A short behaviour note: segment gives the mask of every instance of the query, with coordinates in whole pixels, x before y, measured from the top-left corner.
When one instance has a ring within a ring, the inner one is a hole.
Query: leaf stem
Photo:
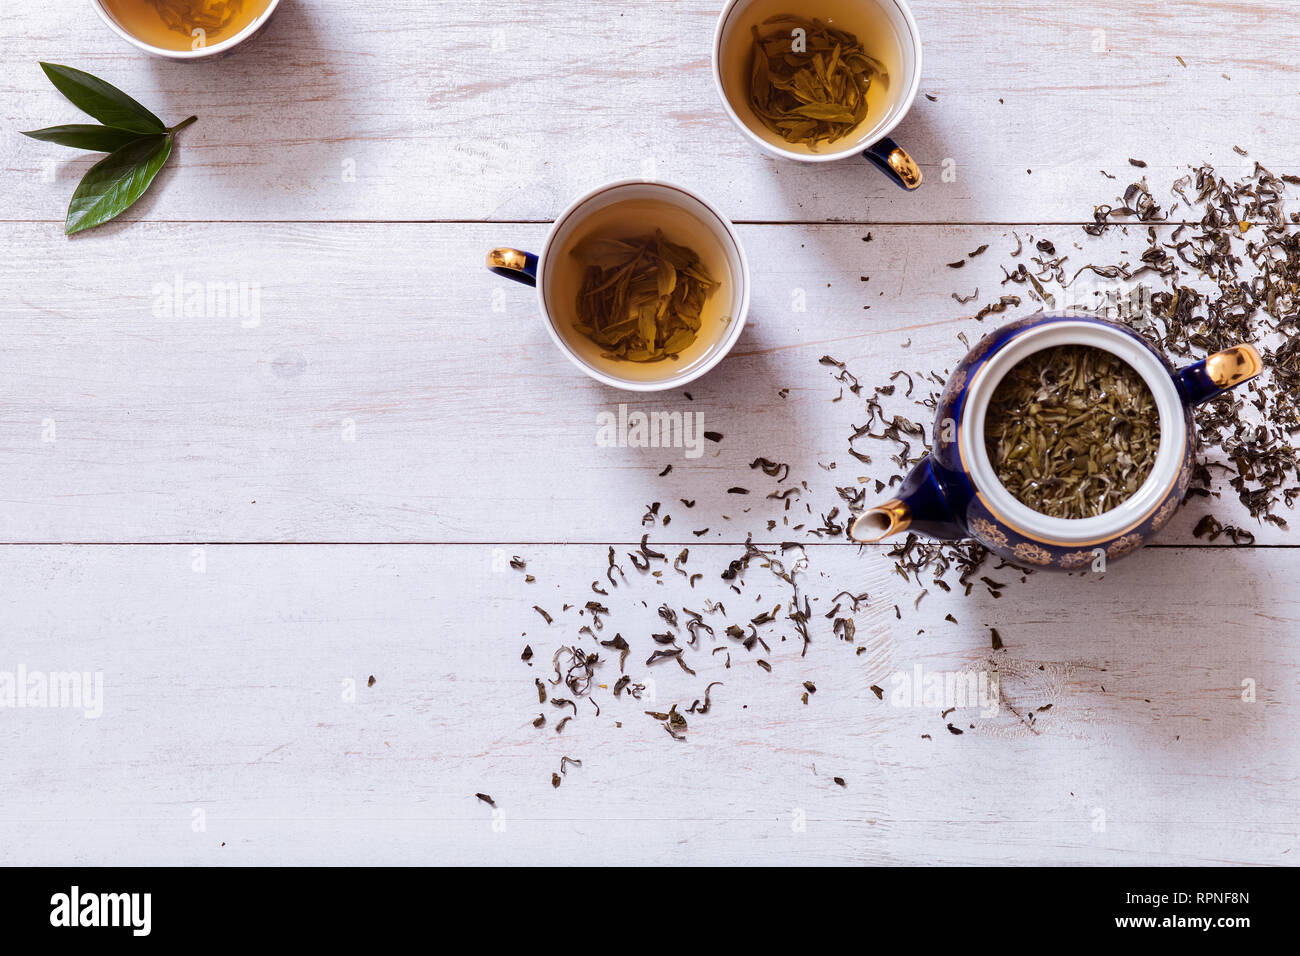
[[[197,121],[198,117],[196,116],[191,116],[175,126],[168,129],[167,133],[175,135],[174,134],[187,127]]]

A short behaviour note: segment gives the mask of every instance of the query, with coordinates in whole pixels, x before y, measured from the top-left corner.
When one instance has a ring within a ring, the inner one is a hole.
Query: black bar
[[[787,926],[812,946],[839,928],[866,947],[891,945],[900,933],[917,945],[948,941],[1028,940],[1027,931],[1048,933],[1039,943],[1098,939],[1184,942],[1194,935],[1230,946],[1255,929],[1288,932],[1292,922],[1283,911],[1293,873],[1266,869],[874,868],[854,871],[748,868],[734,870],[626,868],[599,873],[576,869],[462,870],[371,868],[166,868],[2,869],[0,924],[8,945],[31,938],[46,942],[238,942],[273,939],[378,945],[413,934],[418,939],[460,946],[466,929],[478,927],[484,934],[480,944],[494,946],[510,931],[536,935],[530,946],[592,945],[611,934],[658,937],[668,950],[687,944],[698,919],[740,936]],[[117,926],[53,925],[70,921],[75,886],[79,923],[117,921]]]

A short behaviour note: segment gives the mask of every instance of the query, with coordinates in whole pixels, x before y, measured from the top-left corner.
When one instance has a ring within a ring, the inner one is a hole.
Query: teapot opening
[[[1128,332],[1101,322],[1064,317],[1033,326],[1018,334],[990,360],[968,388],[958,429],[963,465],[986,508],[1000,521],[1031,540],[1072,546],[1121,534],[1154,510],[1168,494],[1178,478],[1188,440],[1187,412],[1172,374],[1157,355]],[[1080,517],[1053,516],[1037,510],[1014,495],[999,479],[986,442],[985,425],[992,396],[1005,376],[1023,359],[1056,346],[1089,346],[1112,354],[1139,375],[1155,400],[1160,438],[1153,465],[1137,488],[1102,514]]]

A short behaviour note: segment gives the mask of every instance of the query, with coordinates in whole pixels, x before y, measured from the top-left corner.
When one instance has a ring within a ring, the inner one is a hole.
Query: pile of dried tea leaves
[[[1196,410],[1200,438],[1210,454],[1200,456],[1189,497],[1218,497],[1213,478],[1221,475],[1253,518],[1285,530],[1288,525],[1279,508],[1292,508],[1300,493],[1300,263],[1300,214],[1284,210],[1286,186],[1300,185],[1300,176],[1276,176],[1256,162],[1250,173],[1231,183],[1208,165],[1199,166],[1173,184],[1173,192],[1193,215],[1164,238],[1150,225],[1138,267],[1125,261],[1109,267],[1125,280],[1153,273],[1165,282],[1163,288],[1138,287],[1138,307],[1116,309],[1119,317],[1172,355],[1190,361],[1244,342],[1257,345],[1264,359],[1265,375]],[[1142,216],[1131,202],[1119,208],[1098,207],[1095,218],[1098,229],[1115,228],[1115,220]],[[1237,543],[1253,543],[1252,532],[1226,524],[1221,531]],[[1178,210],[1177,202],[1165,216],[1157,206],[1142,222],[1166,221]],[[1128,187],[1126,194],[1150,195],[1145,179]]]
[[[1171,184],[1174,202],[1167,212],[1156,199],[1145,177],[1128,185],[1116,201],[1093,206],[1076,249],[1087,254],[1090,242],[1138,226],[1144,241],[1134,257],[1111,262],[1101,257],[1074,268],[1052,240],[1015,234],[1001,285],[1019,286],[1015,294],[999,294],[971,316],[977,322],[1004,321],[1035,310],[1076,310],[1124,322],[1183,365],[1242,342],[1256,345],[1264,357],[1265,375],[1195,410],[1201,443],[1187,500],[1219,498],[1224,483],[1254,519],[1284,530],[1289,526],[1282,512],[1300,500],[1300,234],[1300,213],[1285,210],[1287,187],[1300,186],[1300,176],[1277,176],[1256,162],[1250,171],[1232,181],[1204,163]],[[884,483],[875,478],[876,492],[897,486],[925,452],[911,441],[919,428],[922,443],[938,394],[911,394],[915,381],[944,383],[940,371],[914,374],[899,370],[865,399],[869,420],[849,435],[849,452],[859,461],[871,463],[860,439],[888,443],[894,471]],[[978,581],[1000,596],[1006,568],[1026,575],[1029,570],[1000,561],[976,542],[936,542],[910,534],[886,552],[903,578],[949,590],[946,575],[953,570],[968,593]],[[1251,545],[1255,533],[1214,515],[1204,515],[1193,535]],[[881,403],[902,382],[921,411],[921,421],[886,413]],[[839,489],[851,516],[873,503],[853,488]],[[953,362],[973,343],[963,331]],[[952,296],[963,305],[979,296],[977,292]]]
[[[866,53],[856,35],[831,26],[819,20],[784,14],[764,20],[765,31],[754,25],[749,103],[754,113],[764,125],[788,142],[812,148],[844,138],[864,121],[868,111],[867,94],[872,81],[888,82],[884,65]]]
[[[1144,242],[1136,260],[1088,264],[1067,276],[1063,258],[1035,258],[1036,270],[1021,266],[1006,274],[1009,281],[1038,283],[1027,294],[1048,308],[1056,308],[1055,281],[1063,304],[1096,312],[1125,323],[1183,364],[1241,343],[1256,344],[1264,358],[1264,375],[1196,410],[1196,419],[1202,445],[1188,498],[1219,498],[1215,477],[1221,477],[1254,519],[1286,530],[1282,508],[1290,509],[1300,495],[1300,236],[1300,213],[1286,211],[1286,187],[1300,185],[1300,176],[1277,176],[1256,162],[1251,170],[1232,182],[1204,163],[1172,183],[1174,201],[1167,212],[1155,199],[1145,177],[1127,186],[1118,203],[1097,205],[1084,232],[1096,238],[1140,223]],[[1255,536],[1250,530],[1214,519],[1206,526],[1240,544],[1253,543]],[[1096,279],[1115,281],[1113,289],[1097,290]],[[1080,298],[1079,276],[1090,280]]]
[[[705,301],[718,287],[695,251],[667,240],[659,229],[652,236],[622,239],[591,237],[578,244],[573,252],[585,269],[577,304],[575,328],[605,348],[604,357],[639,362],[651,362],[673,357],[694,343],[701,326]]]
[[[1159,417],[1151,391],[1133,367],[1109,352],[1088,346],[1061,345],[1027,356],[1007,373],[992,396],[985,420],[985,445],[998,478],[1017,499],[1037,512],[1053,517],[1077,519],[1102,515],[1132,496],[1152,472],[1160,442]]]

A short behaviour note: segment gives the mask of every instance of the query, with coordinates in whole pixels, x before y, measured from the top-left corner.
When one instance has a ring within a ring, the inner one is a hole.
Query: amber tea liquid
[[[669,202],[639,198],[617,201],[586,216],[563,244],[548,254],[546,299],[555,327],[568,346],[589,365],[611,376],[632,381],[658,381],[681,374],[708,360],[721,345],[730,326],[732,301],[735,287],[726,252],[717,234],[692,214]],[[717,287],[705,302],[701,316],[701,327],[694,342],[673,359],[642,363],[602,356],[603,347],[574,328],[577,301],[585,269],[572,251],[589,238],[629,239],[652,235],[658,228],[669,241],[694,250]]]
[[[103,0],[106,10],[121,27],[139,40],[162,49],[185,51],[211,46],[237,35],[255,21],[268,8],[269,0]]]
[[[732,108],[748,128],[763,139],[784,150],[803,153],[832,153],[845,148],[857,140],[864,148],[871,142],[870,133],[889,120],[900,106],[899,99],[905,91],[902,44],[888,14],[875,3],[849,0],[757,0],[729,21],[721,48],[720,65],[723,89]],[[816,150],[805,144],[790,143],[756,117],[749,104],[753,50],[751,26],[757,26],[763,36],[774,29],[774,25],[763,25],[768,18],[782,15],[794,15],[819,20],[856,35],[866,53],[880,61],[887,71],[887,78],[874,77],[867,93],[868,112],[862,123],[836,141],[818,143]]]

